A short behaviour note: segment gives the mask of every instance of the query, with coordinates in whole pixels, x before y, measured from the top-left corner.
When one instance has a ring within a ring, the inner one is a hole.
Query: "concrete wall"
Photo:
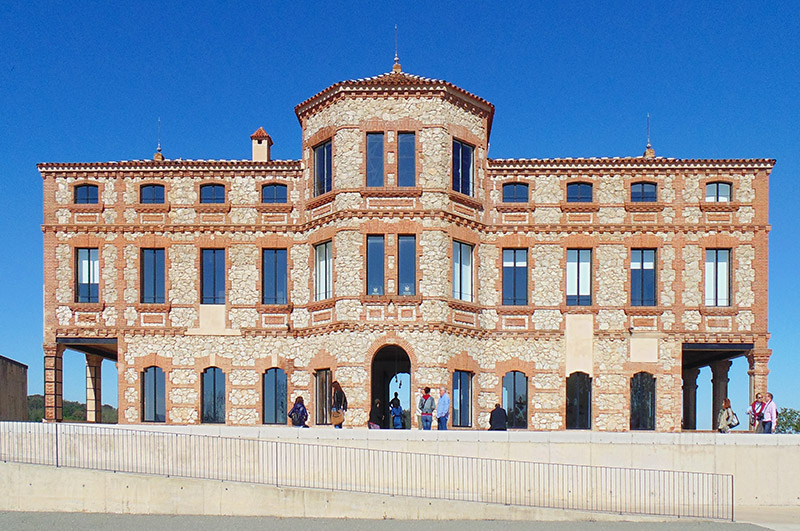
[[[27,366],[13,360],[0,356],[0,420],[28,420],[27,391]]]

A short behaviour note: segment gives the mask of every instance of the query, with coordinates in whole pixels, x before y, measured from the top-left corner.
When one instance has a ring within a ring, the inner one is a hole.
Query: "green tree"
[[[790,408],[780,408],[778,411],[778,418],[775,433],[800,433],[800,411]]]

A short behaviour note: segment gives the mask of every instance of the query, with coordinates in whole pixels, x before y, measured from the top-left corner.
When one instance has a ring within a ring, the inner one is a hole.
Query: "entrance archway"
[[[390,427],[391,419],[387,405],[397,391],[404,413],[404,428],[410,429],[411,391],[410,375],[411,365],[409,357],[401,347],[394,345],[387,345],[378,350],[373,359],[371,370],[371,390],[370,409],[374,403],[374,399],[379,399],[386,414],[381,427],[385,429]]]

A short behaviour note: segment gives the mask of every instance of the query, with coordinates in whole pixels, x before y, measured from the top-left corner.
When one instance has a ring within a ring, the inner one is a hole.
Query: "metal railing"
[[[510,460],[402,452],[304,443],[111,428],[89,425],[0,422],[0,461],[144,474],[253,483],[288,487],[307,488],[560,509],[727,520],[733,520],[733,476],[723,474],[544,463]]]

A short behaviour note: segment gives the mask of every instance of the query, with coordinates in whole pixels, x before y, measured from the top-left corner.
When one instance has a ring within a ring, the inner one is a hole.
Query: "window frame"
[[[386,256],[385,239],[385,235],[367,235],[366,240],[366,296],[383,296],[385,293],[385,260]]]
[[[591,306],[593,299],[593,248],[569,248],[567,251],[565,277],[566,275],[566,306]],[[582,281],[585,277],[585,268],[581,266],[588,263],[588,282],[584,283]],[[576,253],[575,267],[571,265],[570,257],[571,253]],[[571,281],[571,274],[574,270],[575,279]],[[588,262],[583,259],[588,253]],[[569,294],[572,290],[574,284],[574,295]],[[588,293],[585,292],[584,287],[588,287]]]
[[[474,373],[470,371],[454,370],[452,380],[452,399],[451,403],[452,411],[452,427],[468,428],[472,427],[472,397],[473,393],[472,386],[472,380]]]
[[[314,172],[313,187],[314,197],[319,196],[332,191],[332,139],[329,138],[313,147],[312,151]]]
[[[314,300],[317,301],[327,300],[333,297],[333,282],[332,277],[333,271],[332,240],[328,240],[314,245]],[[319,267],[321,263],[325,267]]]
[[[226,410],[226,376],[224,372],[221,368],[214,366],[205,368],[201,374],[201,423],[206,424],[225,424]],[[211,378],[212,388],[211,393],[213,396],[212,407],[210,411],[208,409],[209,405],[206,399],[208,382],[207,377]],[[221,417],[220,414],[220,398],[221,400]],[[221,385],[219,382],[221,375]]]
[[[100,276],[99,248],[80,247],[75,249],[75,303],[100,303],[99,293]],[[88,278],[88,282],[80,282],[85,274]],[[89,286],[82,290],[81,286]],[[81,256],[85,253],[86,255],[85,259]],[[83,295],[82,291],[89,291]],[[83,266],[84,261],[88,264]]]
[[[416,187],[416,132],[397,132],[397,187]],[[410,153],[407,153],[408,145],[401,139],[411,137]],[[410,184],[406,181],[410,172]]]
[[[273,425],[283,425],[287,424],[288,401],[288,388],[286,372],[281,368],[277,367],[273,367],[266,370],[262,375],[262,424]],[[272,406],[271,411],[269,410],[268,397],[272,399]],[[268,388],[272,381],[272,389]]]
[[[288,201],[288,188],[286,184],[278,183],[267,183],[262,185],[261,190],[261,204],[286,204]],[[268,190],[273,192],[268,197],[266,194]],[[281,189],[282,194],[276,193]]]
[[[502,404],[507,414],[507,429],[528,429],[529,394],[528,389],[528,378],[526,374],[521,371],[513,370],[506,373],[502,379]],[[517,400],[517,396],[524,396],[524,409],[518,414]],[[513,393],[513,408],[508,408],[508,396]],[[517,392],[521,384],[524,391],[524,395]],[[525,422],[521,425],[517,422],[520,418]],[[511,383],[510,392],[508,385],[509,381]]]
[[[199,186],[198,190],[199,196],[199,204],[223,204],[226,202],[227,192],[225,184],[215,183],[207,183]],[[204,197],[205,190],[210,190],[212,195],[209,197]],[[221,191],[221,197],[220,194],[220,189]]]
[[[94,204],[99,204],[99,186],[91,183],[81,183],[73,186],[73,204],[79,205]],[[86,196],[82,198],[83,192],[86,192]]]
[[[315,425],[330,425],[330,419],[331,407],[332,385],[333,381],[332,376],[332,372],[330,368],[322,368],[314,371],[315,393]]]
[[[704,202],[709,203],[730,203],[733,199],[733,187],[732,183],[724,181],[713,181],[705,184],[705,193]],[[725,197],[720,195],[720,189],[722,186],[727,187],[727,197]],[[713,194],[709,195],[710,187],[713,187]]]
[[[200,305],[212,304],[217,305],[226,303],[226,249],[222,248],[205,248],[201,250],[201,300]],[[211,287],[207,288],[207,272],[206,257],[209,253],[212,257],[212,272],[210,275],[211,283]],[[221,267],[219,264],[219,257],[220,253],[222,258]],[[221,296],[218,284],[222,284]],[[211,293],[207,294],[210,288]],[[222,279],[220,279],[220,270]]]
[[[166,253],[164,248],[140,248],[140,295],[139,302],[143,304],[164,304],[166,299]],[[147,266],[147,255],[153,252],[152,264],[152,268]],[[153,286],[148,286],[151,282]]]
[[[566,184],[566,203],[593,203],[593,184],[585,182],[575,182]],[[586,194],[588,189],[588,195]]]
[[[704,260],[704,305],[707,307],[732,307],[732,249],[728,248],[706,248]],[[720,267],[721,263],[727,263],[724,269],[725,277],[721,278],[720,273],[723,269]],[[724,298],[719,297],[720,287],[724,287]],[[720,253],[725,253],[726,258],[724,262],[720,261]],[[713,261],[709,261],[709,253],[713,253]]]
[[[658,255],[657,249],[647,248],[632,248],[630,258],[630,306],[645,307],[657,306],[658,280],[657,271],[658,273],[657,262]],[[652,253],[652,258],[649,263],[653,266],[649,268],[645,267],[648,263],[645,253]],[[646,288],[648,280],[646,276],[651,276],[650,281],[651,289],[650,293],[646,293]],[[640,271],[638,280],[635,271]],[[651,273],[645,273],[645,271],[651,271]],[[637,260],[637,252],[639,256]]]
[[[502,186],[502,203],[528,203],[530,200],[530,195],[529,186],[527,183],[513,182],[511,183],[504,183]],[[523,188],[526,196],[522,200],[522,195],[518,192]],[[508,193],[508,195],[506,191],[512,191]]]
[[[166,423],[166,404],[165,373],[159,366],[149,366],[142,371],[141,391],[142,393],[141,405],[142,409],[142,422],[162,423]],[[159,397],[159,389],[161,392]]]
[[[453,299],[469,302],[473,301],[475,288],[474,283],[474,245],[457,240],[453,240],[452,249],[452,293]],[[469,257],[469,262],[466,266],[462,263],[464,256]],[[468,279],[468,284],[465,291],[464,279]]]
[[[262,295],[261,302],[265,305],[284,305],[288,304],[288,250],[285,248],[262,248]],[[271,258],[272,269],[268,268]],[[267,296],[270,289],[274,292]],[[280,296],[282,287],[282,297]]]
[[[503,248],[501,254],[502,288],[501,293],[502,305],[507,306],[526,306],[528,303],[528,248]],[[513,256],[510,257],[511,265],[507,267],[507,256],[509,253]],[[522,255],[524,262],[520,268],[519,264],[519,255]],[[523,298],[519,298],[519,292],[521,288]],[[510,296],[507,296],[507,287],[510,288]]]
[[[577,371],[570,374],[566,380],[566,406],[565,425],[566,429],[592,429],[592,377],[588,374],[581,371]],[[584,389],[587,393],[581,393]]]
[[[462,194],[469,196],[474,196],[475,152],[475,146],[460,140],[453,138],[452,145],[452,166],[451,170],[453,190]],[[465,148],[469,154],[468,168],[465,176],[464,158]]]
[[[630,427],[631,431],[654,431],[656,427],[656,420],[657,380],[653,374],[645,371],[639,371],[630,378]],[[648,392],[650,395],[648,400],[642,404],[634,404],[638,392]],[[649,389],[644,389],[646,385]]]
[[[385,134],[382,132],[367,132],[365,142],[365,159],[366,177],[365,181],[366,187],[370,188],[385,187]]]
[[[411,235],[403,234],[397,236],[397,294],[400,296],[415,296],[417,292],[417,260],[416,235]],[[408,256],[409,248],[412,253],[411,258],[413,267],[407,267]],[[403,291],[404,286],[410,286],[409,291]],[[410,242],[403,246],[402,242]]]
[[[639,181],[631,184],[630,195],[630,201],[634,203],[648,203],[657,202],[658,198],[658,188],[657,183],[646,181]],[[648,187],[652,187],[652,190],[648,190]]]
[[[165,204],[166,194],[165,186],[163,184],[153,183],[145,183],[140,185],[139,190],[139,204]],[[154,192],[158,190],[160,193],[160,198],[157,193],[153,193],[151,198],[144,195],[149,192]]]

